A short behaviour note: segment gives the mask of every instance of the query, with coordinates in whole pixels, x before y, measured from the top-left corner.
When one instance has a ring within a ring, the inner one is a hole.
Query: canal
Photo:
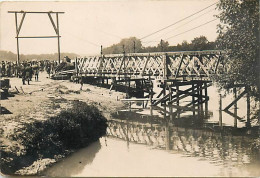
[[[236,176],[260,176],[260,154],[259,121],[255,119],[246,120],[246,99],[242,98],[238,103],[237,116],[236,118],[225,112],[219,112],[219,93],[215,87],[210,87],[208,91],[211,100],[206,103],[185,109],[173,106],[160,106],[156,108],[142,108],[142,104],[139,103],[132,105],[131,110],[127,108],[112,114],[113,118],[108,121],[107,135],[91,145],[76,152],[46,170],[43,174],[47,176],[146,176],[223,176],[227,177]],[[229,104],[233,96],[229,93],[222,101],[223,107]],[[183,100],[180,106],[185,104],[188,101]],[[251,112],[254,112],[253,103]]]

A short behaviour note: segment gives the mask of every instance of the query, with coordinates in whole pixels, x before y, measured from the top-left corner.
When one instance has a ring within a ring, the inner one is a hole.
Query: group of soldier
[[[49,75],[49,77],[51,73],[53,73],[58,64],[57,62],[53,61],[46,60],[38,61],[34,60],[36,61],[23,61],[18,64],[17,62],[12,62],[2,61],[0,64],[0,76],[3,77],[17,77],[22,78],[22,81],[25,86],[26,82],[29,86],[31,80],[34,75],[35,81],[38,81],[39,79],[39,72],[45,70]]]

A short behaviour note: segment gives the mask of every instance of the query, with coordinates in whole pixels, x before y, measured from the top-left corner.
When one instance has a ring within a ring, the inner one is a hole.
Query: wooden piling
[[[208,119],[208,96],[207,87],[207,83],[206,82],[204,83],[205,89],[205,119]]]
[[[222,124],[222,96],[223,95],[219,94],[219,125],[221,128],[221,130],[223,125]]]
[[[250,116],[250,95],[248,87],[247,89],[247,120],[246,125],[247,127],[251,127]]]
[[[166,150],[170,150],[170,134],[169,125],[168,121],[165,120],[165,142]]]
[[[171,122],[174,118],[173,115],[173,109],[171,104],[169,104],[170,118]],[[169,99],[171,102],[172,98],[172,89],[170,85],[169,87]]]
[[[179,93],[180,95],[179,90],[179,86],[177,82],[176,89],[176,96],[177,100],[176,103],[178,107],[179,105]],[[177,118],[180,119],[180,113],[178,108],[177,111]]]
[[[234,98],[234,100],[236,101],[237,97],[237,92],[236,88],[237,87],[233,88]],[[237,116],[237,108],[238,110],[237,105],[237,101],[236,103],[235,101],[234,107],[234,115]],[[237,128],[237,119],[238,118],[234,117],[234,127]]]

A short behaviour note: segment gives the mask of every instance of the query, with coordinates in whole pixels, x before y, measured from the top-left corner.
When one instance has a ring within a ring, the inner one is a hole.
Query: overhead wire
[[[196,12],[184,18],[179,20],[176,22],[174,22],[174,23],[167,26],[154,32],[147,35],[139,39],[142,40],[157,33],[162,31],[174,25],[176,25],[176,24],[181,22],[199,13],[211,7],[216,4],[218,4],[216,3],[218,2],[214,3]]]
[[[171,32],[176,30],[179,29],[179,28],[184,26],[197,19],[198,19],[204,15],[209,13],[210,12],[214,10],[215,9],[210,9],[210,10],[198,16],[183,24],[175,28],[170,31],[167,32],[160,36],[160,38],[163,36],[168,34],[171,33]],[[159,37],[155,38],[153,40],[146,42],[142,42],[144,43],[148,44],[147,43],[155,42],[156,39],[159,39],[157,38]]]
[[[64,33],[66,33],[72,36],[73,36],[78,39],[86,42],[94,46],[96,46],[100,47],[101,46],[93,42],[83,39],[82,38],[75,35],[71,33],[67,32]]]
[[[218,19],[216,18],[200,25],[188,30],[175,35],[165,39],[168,40],[172,38],[183,34],[196,29],[200,27],[210,23]]]

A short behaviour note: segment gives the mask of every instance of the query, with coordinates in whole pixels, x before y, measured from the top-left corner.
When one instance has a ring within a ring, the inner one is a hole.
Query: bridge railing
[[[224,68],[223,60],[225,53],[224,51],[214,50],[208,51],[188,51],[172,52],[144,53],[113,54],[103,55],[98,56],[80,57],[76,57],[76,69],[79,73],[86,74],[92,74],[96,75],[103,74],[121,75],[146,76],[150,75],[153,76],[159,76],[165,78],[190,77],[208,77],[212,74],[216,74],[219,68]]]

